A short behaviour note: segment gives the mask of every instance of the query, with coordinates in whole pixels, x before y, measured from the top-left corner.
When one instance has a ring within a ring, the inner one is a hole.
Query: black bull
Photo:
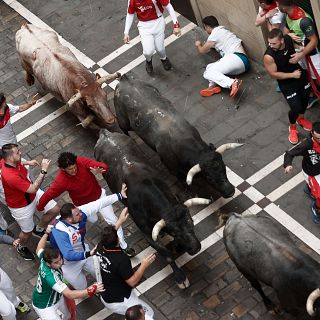
[[[134,141],[126,135],[117,133],[111,133],[106,130],[101,130],[99,139],[95,147],[95,156],[98,161],[102,161],[109,165],[111,169],[103,175],[109,186],[112,192],[118,192],[121,188],[123,181],[127,186],[127,200],[123,202],[128,206],[129,212],[133,220],[145,236],[150,245],[160,253],[164,257],[171,266],[174,272],[175,280],[181,288],[188,286],[188,280],[183,272],[175,264],[172,252],[168,250],[165,246],[155,239],[161,228],[168,234],[174,238],[174,243],[192,256],[201,250],[201,245],[194,232],[194,225],[187,206],[179,203],[169,189],[168,185],[159,177],[159,173],[148,164],[146,159],[141,154],[141,150],[136,146]],[[154,228],[157,223],[158,228]]]
[[[226,167],[222,159],[221,153],[228,148],[235,148],[241,144],[230,144],[221,146],[216,149],[212,144],[208,144],[203,141],[197,129],[182,117],[174,108],[170,101],[164,98],[155,87],[143,81],[130,78],[124,75],[121,78],[115,92],[114,104],[119,124],[124,133],[128,134],[130,130],[134,131],[154,150],[158,153],[163,163],[167,166],[171,173],[182,179],[187,179],[187,183],[191,184],[193,176],[199,172],[207,181],[211,185],[225,197],[230,197],[234,194],[235,190],[234,186],[229,182],[226,173]]]
[[[286,229],[270,217],[264,214],[244,216],[234,213],[229,217],[224,230],[224,242],[230,257],[233,261],[238,269],[249,281],[254,288],[258,291],[262,298],[264,303],[268,310],[278,311],[270,300],[263,292],[260,282],[272,287],[275,291],[282,307],[287,311],[295,315],[306,315],[306,304],[309,315],[316,316],[319,320],[319,314],[313,307],[319,307],[319,303],[315,301],[320,295],[319,287],[320,283],[320,267],[319,263],[303,252],[293,243]]]

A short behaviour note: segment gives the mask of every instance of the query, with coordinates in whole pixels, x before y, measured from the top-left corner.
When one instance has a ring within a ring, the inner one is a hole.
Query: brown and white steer
[[[22,66],[26,72],[26,80],[29,85],[33,85],[36,78],[45,91],[49,92],[58,100],[65,103],[70,107],[70,111],[80,120],[83,127],[88,127],[95,128],[96,126],[106,128],[111,131],[116,131],[121,132],[115,116],[110,109],[108,104],[106,92],[101,87],[103,82],[117,78],[120,75],[116,73],[105,77],[95,76],[80,63],[70,49],[61,44],[55,32],[39,28],[31,24],[23,24],[16,34],[16,47]]]

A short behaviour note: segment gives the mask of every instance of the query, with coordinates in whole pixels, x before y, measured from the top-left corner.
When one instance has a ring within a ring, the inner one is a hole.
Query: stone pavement
[[[284,175],[281,167],[276,167],[266,176],[252,183],[252,176],[282,154],[290,145],[287,139],[287,106],[281,94],[275,92],[275,82],[266,75],[260,63],[254,63],[250,72],[242,77],[244,84],[238,97],[242,94],[240,102],[229,97],[227,92],[208,98],[199,97],[198,91],[207,85],[202,76],[205,66],[213,59],[208,56],[198,56],[192,43],[200,37],[205,39],[203,32],[197,27],[181,37],[168,46],[167,52],[174,66],[172,73],[162,70],[158,58],[154,58],[155,74],[151,77],[147,76],[142,63],[129,72],[138,78],[145,79],[158,88],[190,122],[196,126],[205,140],[218,146],[223,143],[237,141],[246,143],[244,147],[228,152],[224,156],[225,164],[239,176],[235,181],[238,193],[228,202],[223,202],[214,194],[218,210],[208,209],[210,214],[196,225],[196,232],[200,240],[205,242],[218,228],[218,213],[241,212],[249,209],[280,214],[287,213],[317,238],[319,231],[318,227],[312,224],[309,212],[309,203],[302,191],[303,183],[298,183],[282,196],[271,198],[270,193],[299,172],[301,163],[295,161],[295,173],[289,177]],[[142,296],[153,305],[156,314],[155,319],[264,319],[296,319],[288,315],[270,315],[264,307],[259,296],[237,271],[228,257],[221,240],[210,243],[209,248],[185,264],[183,269],[188,275],[191,285],[187,290],[182,291],[176,287],[171,274],[157,283]],[[19,2],[46,23],[82,52],[96,62],[121,46],[126,1],[57,1],[24,0]],[[20,141],[23,154],[28,158],[40,159],[44,157],[52,159],[52,165],[43,187],[49,187],[57,171],[56,160],[61,151],[70,151],[83,156],[93,157],[93,148],[96,141],[95,134],[76,125],[77,121],[71,113],[65,113]],[[22,70],[15,53],[14,34],[25,19],[1,1],[0,6],[0,91],[6,92],[13,103],[19,104],[30,98],[38,90],[35,86],[27,88]],[[20,296],[29,303],[36,280],[38,262],[24,262],[14,251],[12,247],[1,245],[0,265],[10,275]],[[18,135],[59,108],[62,104],[53,99],[13,124]],[[159,170],[159,174],[166,178],[174,192],[183,200],[195,194],[195,189],[183,190],[169,174],[155,154],[137,139],[138,144],[149,159]],[[115,72],[138,57],[142,52],[139,44],[102,67],[109,72]],[[77,319],[102,319],[105,317],[91,317],[102,309],[101,303],[95,298],[79,303]],[[133,222],[129,221],[125,227],[127,239],[140,253],[149,246]],[[89,226],[87,236],[90,245],[97,244],[104,222],[100,223]],[[160,257],[145,275],[144,281],[166,266]],[[319,118],[319,105],[306,112],[311,121]],[[319,260],[319,256],[302,242],[297,240],[299,246]],[[18,315],[18,319],[36,319],[35,312],[26,316]],[[17,235],[18,227],[13,223],[9,228]],[[271,298],[275,299],[273,290],[266,288]],[[138,34],[136,28],[132,28],[132,39]],[[59,204],[68,200],[67,196],[59,198]],[[119,315],[111,315],[106,319],[120,319]],[[190,22],[181,17],[182,27]],[[33,238],[32,249],[36,248],[37,239]],[[202,207],[192,212],[196,217]],[[166,29],[167,37],[171,31],[171,26]],[[106,186],[103,180],[99,177],[102,185]],[[115,206],[117,212],[121,206]],[[92,70],[99,68],[93,65]],[[301,137],[306,134],[301,131]]]

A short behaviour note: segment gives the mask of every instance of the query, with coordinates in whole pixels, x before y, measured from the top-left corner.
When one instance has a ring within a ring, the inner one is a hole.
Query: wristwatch
[[[47,175],[47,171],[46,171],[42,169],[41,169],[40,173],[45,175],[46,173]]]

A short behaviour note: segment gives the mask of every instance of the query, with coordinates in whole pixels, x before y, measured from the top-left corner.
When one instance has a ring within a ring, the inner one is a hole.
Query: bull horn
[[[237,143],[226,143],[228,144],[224,144],[218,147],[215,151],[221,154],[225,151],[230,149],[234,149],[235,148],[240,147],[245,144]]]
[[[82,97],[80,91],[78,92],[71,97],[66,104],[68,107],[72,107],[70,106],[72,105],[78,100]]]
[[[155,242],[156,241],[159,234],[162,229],[163,228],[164,228],[166,224],[164,220],[165,219],[162,219],[158,221],[154,226],[152,232],[152,238]]]
[[[101,77],[95,81],[99,84],[102,85],[104,82],[114,80],[114,79],[122,77],[120,76],[122,75],[118,72],[112,74],[110,74],[106,76]]]
[[[320,296],[320,289],[318,288],[309,294],[306,304],[306,308],[308,313],[311,317],[314,317],[316,313],[314,307],[314,303]]]
[[[190,207],[196,205],[203,205],[208,204],[212,201],[210,199],[200,198],[192,198],[184,202],[184,205],[189,208]]]
[[[88,116],[77,125],[81,125],[84,128],[88,127],[91,123],[95,117],[93,114],[91,114]]]
[[[201,171],[200,165],[198,164],[194,166],[189,170],[189,171],[187,175],[186,181],[187,185],[191,185],[192,181],[194,176]]]

